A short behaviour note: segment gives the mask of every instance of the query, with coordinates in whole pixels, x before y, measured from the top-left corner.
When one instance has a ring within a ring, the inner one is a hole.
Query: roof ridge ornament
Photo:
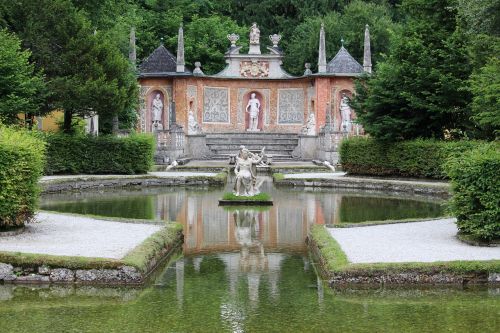
[[[241,37],[237,34],[233,33],[227,35],[227,39],[229,40],[231,44],[231,48],[236,47],[236,43],[240,38]]]
[[[269,38],[272,43],[274,48],[278,48],[278,44],[282,37],[280,34],[272,34],[274,35],[269,35]]]

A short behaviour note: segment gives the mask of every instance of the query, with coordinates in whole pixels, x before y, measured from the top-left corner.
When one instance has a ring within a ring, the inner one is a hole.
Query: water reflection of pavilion
[[[204,253],[227,252],[239,251],[244,255],[256,252],[275,252],[282,251],[301,252],[305,250],[305,240],[310,225],[315,224],[334,223],[338,218],[338,208],[340,201],[340,197],[330,195],[328,200],[319,200],[314,193],[293,193],[267,210],[224,210],[213,197],[202,194],[192,194],[187,197],[184,191],[175,193],[161,194],[157,196],[156,207],[157,216],[163,219],[178,221],[184,225],[184,254],[188,255]],[[254,245],[244,244],[250,242]]]

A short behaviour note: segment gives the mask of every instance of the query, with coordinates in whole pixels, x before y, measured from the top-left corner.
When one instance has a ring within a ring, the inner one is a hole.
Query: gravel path
[[[123,258],[125,254],[138,245],[152,234],[160,230],[162,226],[141,224],[113,222],[84,217],[53,213],[39,212],[37,216],[37,222],[28,224],[24,233],[16,236],[0,237],[0,251],[32,253],[56,255],[92,257],[97,257],[117,259]]]
[[[338,242],[346,254],[350,262],[355,263],[400,262],[428,262],[462,260],[483,260],[500,259],[500,247],[478,247],[465,244],[456,239],[457,228],[453,219],[442,219],[432,221],[349,228],[328,228],[329,232]]]

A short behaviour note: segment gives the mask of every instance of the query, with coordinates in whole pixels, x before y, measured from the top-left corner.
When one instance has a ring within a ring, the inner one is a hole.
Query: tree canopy
[[[388,57],[380,63],[374,75],[357,85],[357,94],[353,104],[358,114],[358,118],[368,133],[379,139],[388,140],[399,140],[426,137],[442,138],[452,136],[476,136],[471,110],[472,96],[468,80],[472,73],[472,66],[468,39],[462,30],[457,28],[457,8],[452,0],[405,0],[401,8],[408,14],[400,33],[393,35]],[[477,94],[481,89],[479,84],[472,92]]]

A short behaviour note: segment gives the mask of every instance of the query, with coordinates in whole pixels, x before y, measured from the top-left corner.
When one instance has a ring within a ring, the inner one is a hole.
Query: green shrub
[[[428,139],[421,139],[392,143],[380,142],[370,138],[358,137],[346,139],[341,142],[340,153],[341,163],[344,170],[351,174],[369,175],[376,176],[396,176],[426,178],[443,179],[448,178],[444,169],[444,165],[447,159],[461,154],[483,144],[481,141],[440,141]]]
[[[486,145],[465,153],[461,156],[450,160],[446,165],[447,172],[452,181],[453,195],[450,206],[452,213],[457,219],[457,225],[461,233],[472,236],[481,240],[491,241],[500,239],[500,179],[499,175],[500,167],[500,144],[497,142]]]
[[[47,162],[45,170],[45,174],[132,174],[145,173],[152,167],[154,151],[154,138],[150,135],[140,134],[136,134],[129,137],[122,138],[114,136],[91,136],[73,135],[59,134],[42,134],[47,142]]]
[[[44,163],[44,158],[45,147],[44,142],[34,137],[24,130],[16,130],[0,126],[0,229],[18,226],[22,226],[32,218],[35,210],[39,192],[38,181],[42,174]]]

